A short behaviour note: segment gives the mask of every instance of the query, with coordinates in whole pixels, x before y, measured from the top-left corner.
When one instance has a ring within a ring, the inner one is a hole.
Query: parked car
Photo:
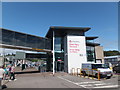
[[[100,77],[109,78],[111,78],[113,74],[112,70],[111,70],[107,64],[103,64],[99,63],[101,64],[95,63],[83,63],[82,66],[82,71],[83,75],[88,75],[89,72],[89,75],[92,75],[96,77],[98,76],[98,70],[100,73]],[[89,70],[89,71],[88,72],[88,70]]]
[[[117,65],[113,67],[113,72],[116,73],[120,73],[120,63],[117,64]]]

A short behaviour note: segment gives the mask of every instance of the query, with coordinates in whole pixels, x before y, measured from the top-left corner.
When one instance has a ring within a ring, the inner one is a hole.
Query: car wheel
[[[96,72],[95,77],[96,78],[98,78],[98,74]]]
[[[83,75],[84,76],[86,76],[86,72],[84,70]]]
[[[106,79],[110,79],[112,77],[106,77]]]
[[[116,71],[112,71],[116,74],[118,72]]]

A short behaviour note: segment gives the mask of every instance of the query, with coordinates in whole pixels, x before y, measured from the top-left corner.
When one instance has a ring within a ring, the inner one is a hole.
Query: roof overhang
[[[101,46],[99,45],[101,44],[97,43],[86,42],[86,45],[89,46]]]
[[[86,37],[86,40],[93,40],[99,38],[97,36],[95,37]]]
[[[70,27],[56,26],[51,26],[49,29],[49,30],[46,35],[46,37],[50,37],[53,36],[53,31],[57,32],[61,34],[65,34],[71,30],[76,31],[86,32],[87,31],[92,28],[86,27]]]

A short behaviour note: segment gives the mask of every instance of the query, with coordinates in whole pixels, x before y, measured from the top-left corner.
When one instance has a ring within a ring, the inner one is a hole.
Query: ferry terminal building
[[[85,32],[86,32],[92,28],[86,27],[67,27],[55,26],[51,26],[48,31],[45,37],[41,37],[24,33],[6,29],[2,28],[0,30],[1,35],[0,42],[0,46],[3,48],[17,49],[24,50],[40,52],[46,52],[46,54],[38,54],[30,53],[32,54],[25,53],[25,57],[23,58],[32,58],[36,57],[41,58],[46,58],[47,64],[47,71],[54,71],[52,72],[63,71],[69,73],[71,73],[71,69],[74,68],[81,68],[81,64],[87,62],[104,63],[103,47],[98,43],[96,43],[93,41],[99,37],[89,37],[85,36]]]

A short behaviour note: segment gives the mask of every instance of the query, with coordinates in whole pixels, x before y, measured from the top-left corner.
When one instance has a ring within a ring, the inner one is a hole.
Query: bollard
[[[80,69],[80,78],[82,74],[82,69]]]
[[[83,74],[85,78],[85,71],[83,71]],[[87,70],[87,69],[86,68],[86,70]]]
[[[73,75],[73,69],[71,69],[71,75]]]
[[[88,68],[88,79],[89,77],[90,72]]]
[[[92,79],[94,79],[93,76],[94,76],[93,73],[93,68],[92,71]]]
[[[73,69],[74,71],[74,76],[75,74],[75,68]]]
[[[78,70],[79,72],[80,68],[77,68],[77,77],[79,75]]]
[[[71,71],[70,75],[72,75],[72,68]]]
[[[100,82],[100,71],[98,69],[98,79]]]
[[[75,75],[75,68],[72,68],[72,75]]]
[[[73,75],[73,70],[71,68],[71,75]]]

